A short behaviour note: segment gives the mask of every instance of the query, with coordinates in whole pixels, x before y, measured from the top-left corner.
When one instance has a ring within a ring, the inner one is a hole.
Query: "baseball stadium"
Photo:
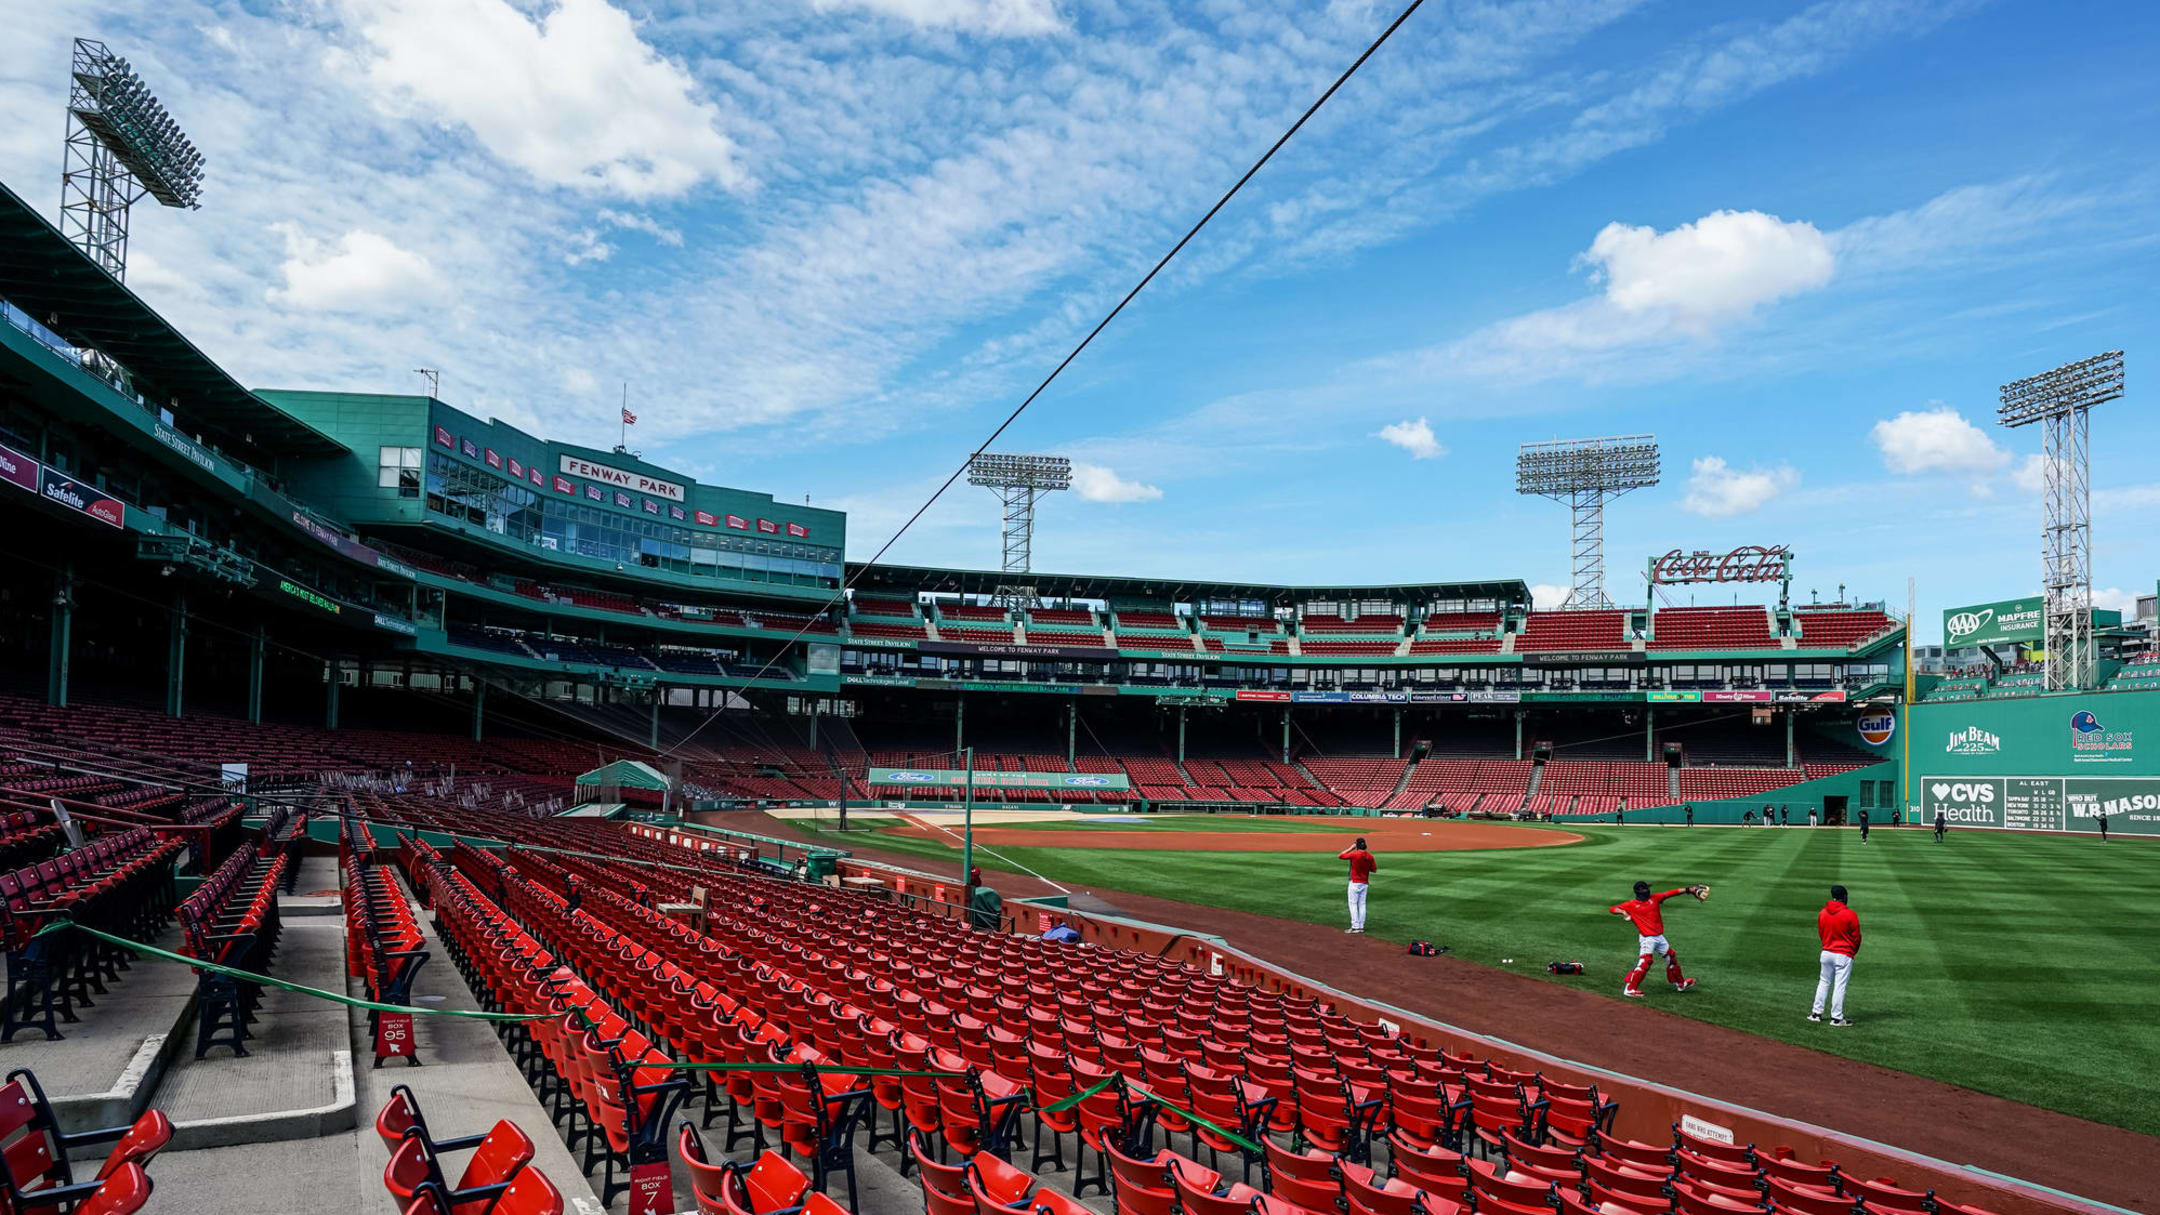
[[[78,41],[69,139],[108,180],[56,223],[8,182],[0,202],[0,920],[6,952],[1,1211],[979,1215],[2075,1215],[2160,1209],[2160,1036],[2151,950],[2160,916],[2160,660],[2150,619],[2095,607],[2076,495],[2049,496],[2041,595],[1944,610],[1944,651],[1922,660],[1912,602],[1795,592],[1804,553],[1779,544],[1604,554],[1603,513],[1661,475],[1652,435],[1523,442],[1514,487],[1571,514],[1575,583],[1565,604],[1541,604],[1525,569],[1455,569],[1425,553],[1342,586],[1036,569],[1034,512],[1072,477],[1069,460],[977,448],[966,472],[1004,505],[1000,568],[888,564],[842,510],[795,504],[811,486],[730,487],[633,452],[542,435],[424,393],[246,387],[123,279],[125,198],[189,205],[198,164],[115,52]],[[2118,351],[2005,385],[2002,406],[2082,460],[2089,409],[2123,395]],[[1690,606],[1690,590],[1751,592],[1756,605]]]

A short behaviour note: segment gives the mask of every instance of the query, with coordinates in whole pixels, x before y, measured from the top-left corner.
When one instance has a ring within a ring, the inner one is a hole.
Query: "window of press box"
[[[421,490],[421,449],[414,447],[401,447],[385,446],[379,448],[378,467],[378,488],[396,489],[400,498],[419,498]]]

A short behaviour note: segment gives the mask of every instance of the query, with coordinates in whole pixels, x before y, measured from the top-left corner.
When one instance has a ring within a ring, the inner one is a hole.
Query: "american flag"
[[[626,408],[621,411],[622,423],[626,425],[637,423],[637,416]]]

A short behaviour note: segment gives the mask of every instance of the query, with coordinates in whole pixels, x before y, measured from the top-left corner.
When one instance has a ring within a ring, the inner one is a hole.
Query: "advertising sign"
[[[1948,649],[2011,644],[2040,646],[2044,637],[2044,602],[2038,596],[1944,610],[1943,642]]]
[[[4,480],[32,493],[38,492],[40,480],[38,462],[4,445],[0,445],[0,480]]]
[[[1872,747],[1879,747],[1889,742],[1896,730],[1897,718],[1895,712],[1885,710],[1864,713],[1856,719],[1856,728],[1863,742]]]
[[[915,644],[920,652],[932,655],[1106,661],[1118,658],[1118,650],[1099,646],[1069,646],[1042,644],[945,642],[924,640]]]
[[[2054,777],[2012,776],[1972,778],[1925,777],[1920,786],[1923,825],[1931,823],[1939,809],[1950,824],[2011,829],[2098,833],[2100,817],[2107,816],[2110,833],[2160,835],[2160,777]]]
[[[974,772],[973,784],[978,789],[1015,789],[1113,791],[1130,789],[1129,778],[1121,773],[1077,773],[986,771]],[[865,782],[874,785],[929,787],[957,787],[967,783],[967,774],[959,770],[937,769],[899,769],[870,767]]]
[[[1650,562],[1649,581],[1653,584],[1775,582],[1785,577],[1792,555],[1789,546],[1743,545],[1721,555],[1699,550],[1687,554],[1676,548]]]
[[[1285,703],[1291,702],[1292,694],[1288,691],[1264,690],[1238,690],[1235,696],[1235,700],[1247,702]]]
[[[2132,730],[2110,728],[2094,710],[2078,709],[2069,715],[2069,741],[2072,763],[2081,764],[2129,763],[2135,760]]]
[[[115,528],[122,528],[125,524],[125,506],[119,500],[106,496],[102,491],[63,475],[49,467],[40,467],[39,493],[48,501],[86,515]]]

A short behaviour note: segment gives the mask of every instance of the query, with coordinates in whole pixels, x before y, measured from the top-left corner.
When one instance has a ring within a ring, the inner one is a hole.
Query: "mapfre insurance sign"
[[[686,494],[682,485],[566,454],[560,457],[559,471],[564,474],[676,502],[685,502]]]

